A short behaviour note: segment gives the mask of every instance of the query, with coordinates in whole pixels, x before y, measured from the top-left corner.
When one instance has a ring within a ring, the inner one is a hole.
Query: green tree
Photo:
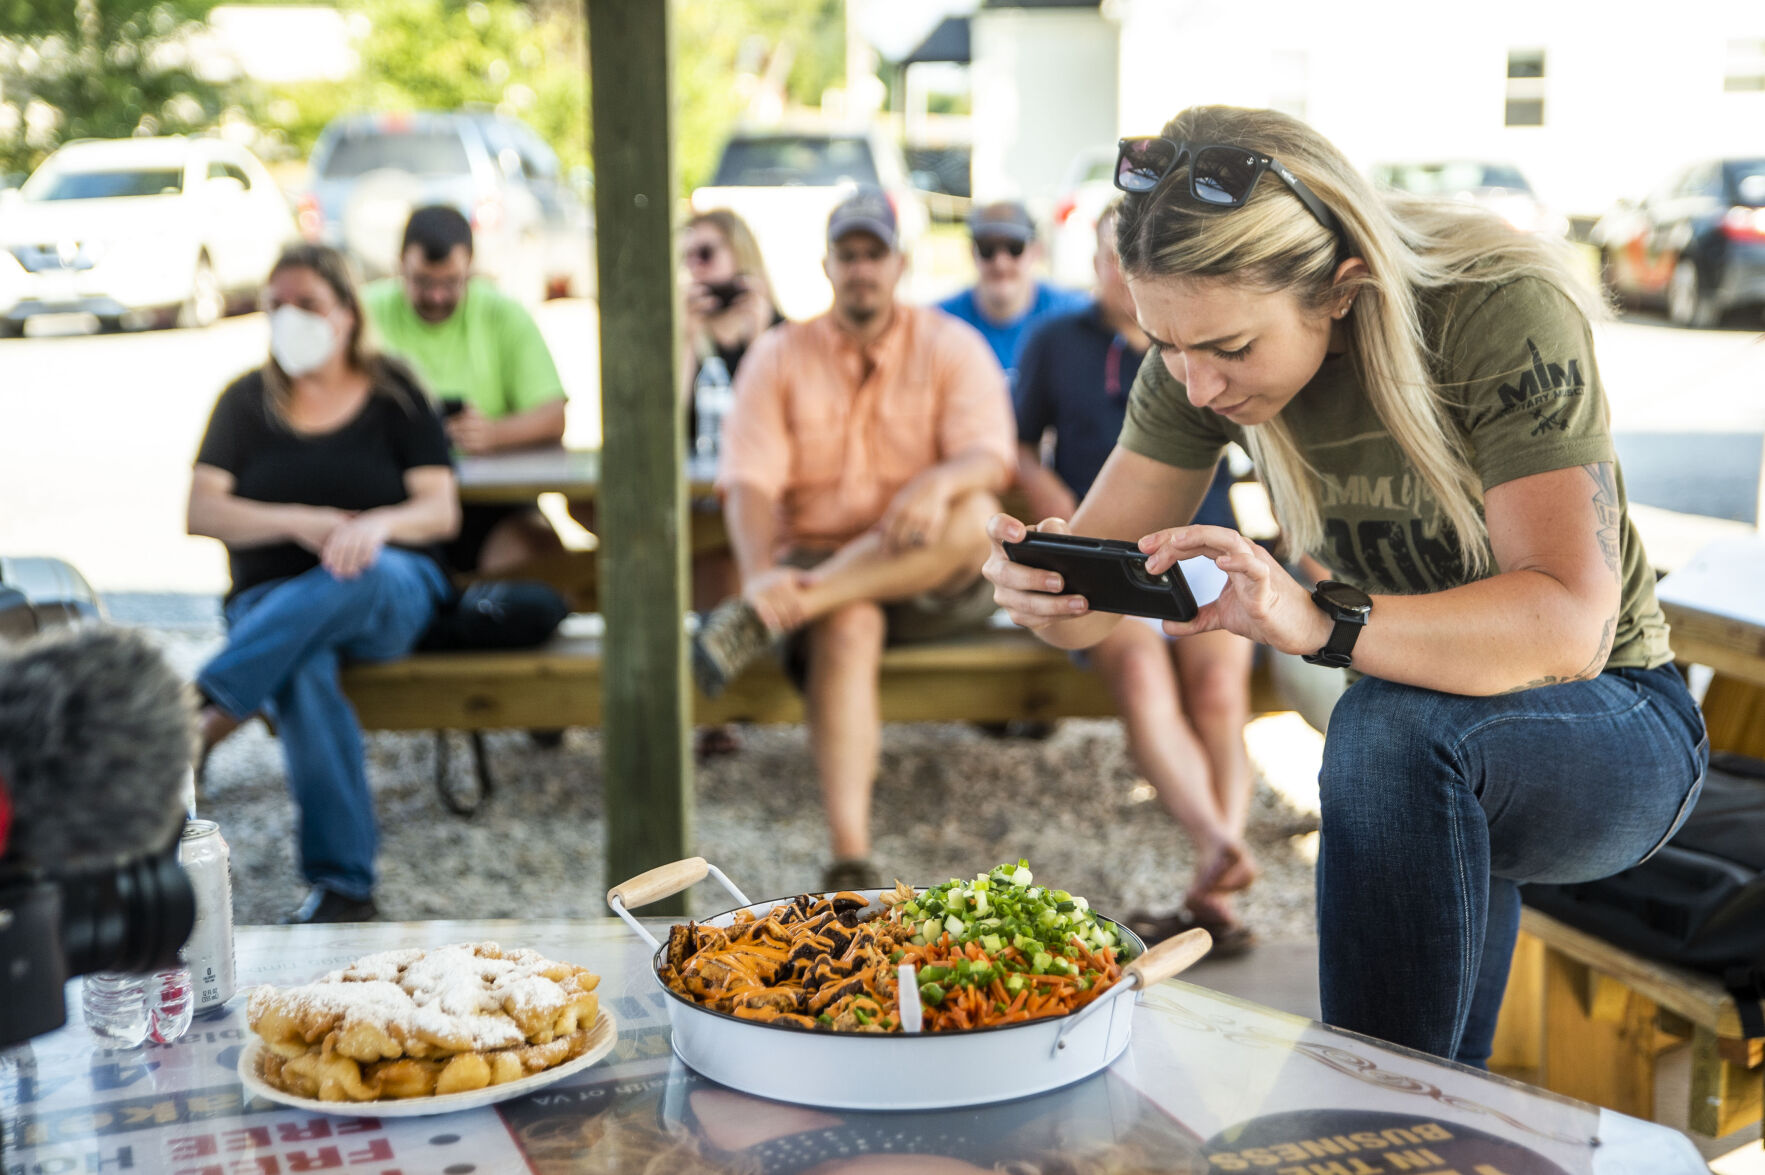
[[[708,181],[728,131],[741,120],[746,108],[745,82],[771,72],[783,85],[787,97],[794,105],[819,106],[822,91],[843,81],[845,65],[844,0],[673,0],[677,168],[683,190],[690,191]]]
[[[343,83],[317,82],[259,88],[251,103],[260,124],[285,136],[297,153],[306,154],[325,125],[339,115],[353,111],[451,110],[466,106],[498,107],[523,119],[551,144],[567,167],[587,163],[589,152],[585,26],[579,0],[342,0],[336,6],[365,31],[354,45],[361,67]]]
[[[29,171],[60,143],[77,138],[116,138],[141,133],[181,133],[210,126],[222,110],[223,93],[193,71],[185,51],[186,38],[202,29],[216,0],[0,0],[0,171]]]

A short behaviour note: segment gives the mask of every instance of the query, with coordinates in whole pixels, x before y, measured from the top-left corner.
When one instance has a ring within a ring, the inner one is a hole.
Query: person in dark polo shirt
[[[1242,733],[1249,716],[1249,679],[1254,645],[1224,629],[1174,641],[1165,636],[1159,622],[1130,619],[1087,654],[1117,700],[1134,763],[1196,847],[1196,878],[1223,876],[1236,889],[1250,883],[1258,870],[1243,840],[1253,780]],[[1019,448],[1018,480],[1034,518],[1070,518],[1117,442],[1125,418],[1128,393],[1148,346],[1115,254],[1113,208],[1098,220],[1097,299],[1084,309],[1050,318],[1029,337],[1022,352],[1016,401]],[[1213,933],[1215,955],[1239,954],[1253,945],[1254,935],[1236,919],[1227,890],[1190,888],[1183,907],[1166,913],[1139,912],[1130,916],[1129,925],[1150,942],[1201,925]],[[1196,522],[1237,528],[1227,491],[1231,481],[1222,460]],[[1197,591],[1216,573],[1205,559],[1187,569]],[[1048,464],[1043,462],[1043,441],[1053,432]]]

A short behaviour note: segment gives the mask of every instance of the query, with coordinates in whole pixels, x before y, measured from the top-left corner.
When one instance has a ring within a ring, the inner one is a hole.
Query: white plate
[[[268,1048],[261,1039],[254,1039],[243,1051],[238,1064],[238,1077],[249,1094],[286,1106],[338,1116],[390,1118],[428,1116],[483,1107],[526,1094],[559,1081],[598,1062],[611,1050],[617,1039],[617,1024],[603,1006],[598,1012],[587,1051],[582,1056],[558,1066],[515,1081],[471,1091],[439,1096],[355,1102],[327,1102],[293,1095],[273,1087],[260,1076],[260,1062]]]

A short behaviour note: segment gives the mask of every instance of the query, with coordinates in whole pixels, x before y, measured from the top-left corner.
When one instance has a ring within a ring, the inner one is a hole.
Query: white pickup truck
[[[900,224],[900,247],[907,252],[930,223],[924,200],[911,186],[900,148],[879,129],[768,128],[735,132],[727,142],[710,185],[694,191],[691,202],[695,213],[725,207],[744,219],[757,238],[780,311],[798,321],[825,312],[832,299],[823,268],[826,222],[833,208],[860,185],[880,186],[889,196]]]

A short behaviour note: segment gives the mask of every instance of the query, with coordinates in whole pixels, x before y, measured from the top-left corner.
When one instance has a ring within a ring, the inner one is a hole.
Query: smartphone
[[[441,414],[444,419],[453,418],[465,409],[465,401],[463,397],[455,396],[444,396],[439,398],[438,403]]]
[[[747,288],[746,283],[739,277],[723,283],[707,283],[704,287],[707,293],[717,301],[719,310],[728,310]]]
[[[1083,595],[1093,610],[1182,622],[1193,620],[1199,609],[1179,566],[1174,565],[1161,574],[1151,575],[1144,569],[1147,557],[1134,543],[1118,540],[1031,531],[1023,541],[1002,544],[1008,557],[1015,562],[1060,574],[1065,582],[1062,594]]]

